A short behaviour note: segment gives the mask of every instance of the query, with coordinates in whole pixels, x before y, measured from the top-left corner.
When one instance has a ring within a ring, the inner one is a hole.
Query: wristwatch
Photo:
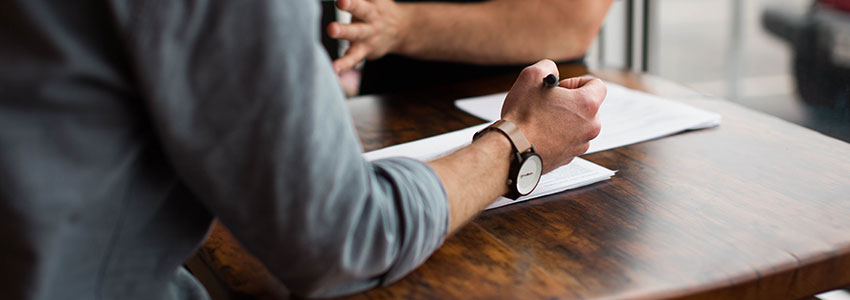
[[[506,120],[499,120],[474,134],[473,141],[477,139],[487,132],[493,130],[497,131],[506,136],[511,143],[513,152],[508,177],[506,183],[510,191],[504,197],[515,200],[532,192],[538,184],[543,170],[542,160],[536,152],[531,144],[516,125]]]

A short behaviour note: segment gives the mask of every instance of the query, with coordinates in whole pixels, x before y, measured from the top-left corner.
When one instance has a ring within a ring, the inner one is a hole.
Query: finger
[[[359,41],[365,39],[371,35],[371,30],[372,26],[364,23],[359,23],[343,24],[336,22],[332,22],[328,27],[328,34],[331,38],[338,39],[353,41]]]
[[[521,72],[520,76],[523,81],[530,81],[535,84],[542,84],[544,78],[550,74],[555,74],[553,75],[559,76],[557,65],[552,61],[548,59],[543,59],[534,64],[527,67]]]
[[[565,79],[560,82],[559,86],[569,89],[575,89],[579,88],[584,85],[588,82],[594,78],[586,77],[575,77],[571,78]]]
[[[352,69],[347,71],[340,73],[338,78],[341,85],[346,96],[349,97],[357,95],[360,78],[360,73],[357,71]]]
[[[338,74],[351,69],[364,59],[369,52],[369,47],[362,43],[358,43],[351,46],[346,52],[344,56],[334,61],[333,64],[335,70]]]
[[[587,130],[585,134],[585,140],[589,141],[597,137],[600,133],[602,128],[600,120],[597,118],[593,118],[588,125]]]
[[[346,11],[352,14],[352,18],[363,20],[371,20],[374,14],[375,10],[374,4],[368,1],[362,0],[339,0],[337,3],[337,7],[341,10]]]
[[[601,105],[607,93],[607,89],[602,81],[596,78],[592,78],[580,80],[578,88],[568,90],[570,93],[574,93],[575,97],[575,103],[586,117],[591,117],[596,116]]]
[[[578,85],[577,90],[581,91],[587,95],[590,96],[591,100],[595,101],[597,105],[601,104],[606,96],[607,92],[607,88],[602,80],[597,78],[593,78],[581,77]]]

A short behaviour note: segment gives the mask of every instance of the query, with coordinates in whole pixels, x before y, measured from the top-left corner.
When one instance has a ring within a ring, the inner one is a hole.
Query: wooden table
[[[850,144],[719,99],[709,99],[681,86],[647,75],[610,71],[592,73],[611,81],[682,101],[723,115],[720,127],[691,132],[584,156],[591,161],[619,172],[610,180],[570,191],[485,212],[451,238],[422,266],[396,284],[355,295],[351,299],[453,299],[457,298],[568,299],[643,299],[666,298],[710,299],[797,299],[850,284]],[[508,74],[459,85],[403,94],[360,97],[348,102],[366,151],[484,123],[453,107],[453,99],[508,90],[516,74]],[[198,255],[206,264],[214,266],[214,275],[225,284],[232,298],[266,298],[285,297],[285,289],[236,243],[224,228],[218,225]],[[582,66],[561,66],[562,78],[587,72]]]

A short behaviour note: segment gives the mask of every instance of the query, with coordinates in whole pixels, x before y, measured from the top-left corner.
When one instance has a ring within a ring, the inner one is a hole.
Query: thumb
[[[540,84],[543,79],[550,74],[555,74],[553,75],[559,76],[559,72],[556,64],[551,60],[547,59],[543,59],[534,64],[527,67],[523,69],[519,76],[518,80],[527,83]]]

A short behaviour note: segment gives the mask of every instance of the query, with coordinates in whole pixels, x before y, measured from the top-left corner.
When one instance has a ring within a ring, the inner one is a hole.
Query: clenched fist
[[[523,69],[507,96],[503,105],[501,114],[502,118],[515,123],[532,144],[543,160],[545,173],[570,162],[574,157],[584,154],[589,146],[589,141],[597,136],[602,128],[597,116],[597,112],[608,90],[600,79],[579,77],[561,80],[558,86],[550,88],[544,87],[542,83],[543,78],[550,74],[558,75],[558,69],[552,60],[543,60]]]

